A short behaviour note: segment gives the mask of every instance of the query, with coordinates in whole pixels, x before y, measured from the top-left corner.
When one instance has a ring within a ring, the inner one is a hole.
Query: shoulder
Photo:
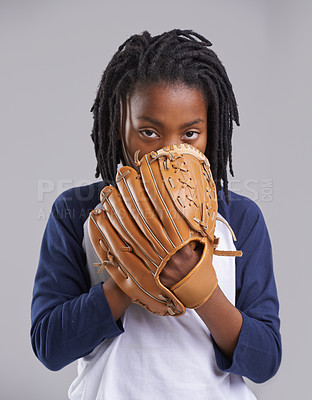
[[[229,191],[229,204],[226,203],[225,196],[223,191],[219,191],[218,196],[218,201],[219,211],[222,215],[225,214],[229,216],[233,216],[238,214],[241,216],[247,213],[257,216],[262,213],[259,206],[252,200],[247,197],[238,194],[231,191]]]
[[[100,192],[105,185],[103,181],[99,181],[92,184],[70,188],[59,195],[53,204],[48,225],[56,228],[61,226],[68,231],[75,232],[80,238],[82,235],[82,226],[88,217],[90,212],[94,209],[99,202],[100,196]]]
[[[66,212],[74,218],[77,217],[75,210],[92,210],[99,202],[100,196],[100,192],[104,186],[104,182],[100,181],[88,185],[75,187],[69,189],[61,193],[56,199],[53,205],[53,207],[61,217],[61,214],[66,214]]]
[[[260,234],[267,233],[266,226],[262,213],[258,205],[252,200],[246,197],[233,192],[229,191],[229,205],[226,202],[224,193],[220,191],[218,194],[218,210],[222,217],[225,218],[232,228],[237,238],[237,242],[241,243],[245,241],[247,237],[252,232],[257,232]]]

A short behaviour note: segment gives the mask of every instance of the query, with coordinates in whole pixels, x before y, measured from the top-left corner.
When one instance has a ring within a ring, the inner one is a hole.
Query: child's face
[[[207,140],[207,110],[208,106],[201,91],[190,87],[179,85],[150,85],[136,89],[128,98],[124,110],[121,133],[125,159],[128,165],[134,166],[133,157],[136,150],[140,149],[139,158],[148,153],[169,145],[174,144],[188,143],[194,146],[204,153],[206,148]]]

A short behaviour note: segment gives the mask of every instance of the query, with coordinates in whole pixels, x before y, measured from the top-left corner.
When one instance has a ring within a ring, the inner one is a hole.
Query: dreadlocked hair
[[[233,121],[239,126],[239,118],[237,106],[233,90],[225,69],[216,54],[209,48],[211,44],[207,39],[191,30],[183,30],[175,29],[157,36],[152,36],[146,31],[139,35],[133,35],[121,45],[104,71],[92,109],[94,121],[91,137],[94,143],[97,162],[95,178],[101,176],[104,181],[114,184],[118,164],[125,161],[123,155],[121,141],[117,139],[117,130],[120,123],[122,101],[139,85],[144,85],[160,83],[171,84],[181,84],[201,90],[208,104],[207,118],[208,124],[206,155],[210,163],[213,176],[218,190],[223,189],[228,203],[228,190],[227,167],[228,162],[231,175],[233,176],[232,155],[232,141]]]

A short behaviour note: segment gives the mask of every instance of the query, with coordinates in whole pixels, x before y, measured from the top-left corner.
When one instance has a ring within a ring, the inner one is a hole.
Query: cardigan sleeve
[[[86,259],[82,246],[83,232],[83,223],[88,215],[86,197],[79,202],[74,190],[69,190],[60,195],[52,206],[52,210],[43,236],[38,267],[35,279],[31,309],[32,324],[31,329],[31,338],[33,349],[36,355],[45,366],[52,370],[58,370],[75,360],[90,353],[98,344],[106,338],[112,338],[122,333],[123,329],[119,321],[115,323],[100,283],[90,289],[90,279],[85,265]]]
[[[243,256],[236,259],[236,306],[243,316],[243,323],[238,342],[231,361],[227,360],[215,343],[215,353],[218,366],[222,370],[244,376],[255,382],[260,383],[270,379],[278,370],[281,360],[281,344],[279,310],[279,304],[273,269],[272,250],[269,236],[263,216],[258,206],[253,202],[245,197],[232,194],[232,198],[228,207],[221,201],[221,211],[232,227],[237,237],[236,247],[243,251]]]

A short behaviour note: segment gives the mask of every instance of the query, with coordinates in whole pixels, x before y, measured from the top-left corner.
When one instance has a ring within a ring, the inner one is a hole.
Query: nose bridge
[[[183,142],[183,141],[179,132],[173,132],[166,134],[163,138],[162,143],[162,147],[171,146],[169,145],[178,144],[182,144]]]

